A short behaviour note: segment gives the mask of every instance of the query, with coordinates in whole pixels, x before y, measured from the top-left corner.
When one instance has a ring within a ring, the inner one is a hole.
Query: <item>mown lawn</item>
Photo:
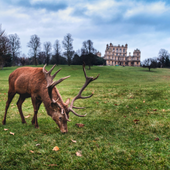
[[[22,124],[21,119],[16,104],[19,95],[16,95],[11,104],[8,112],[6,125],[4,126],[0,123],[0,169],[26,169],[30,170],[39,169],[92,169],[102,169],[133,169],[137,170],[146,169],[170,169],[170,73],[170,69],[153,69],[149,72],[147,68],[123,67],[114,67],[108,66],[102,67],[94,66],[91,70],[87,70],[87,75],[96,77],[99,72],[100,74],[99,78],[90,84],[86,89],[83,94],[88,95],[94,92],[94,96],[89,99],[75,101],[76,106],[85,106],[86,109],[76,111],[80,114],[88,113],[85,118],[78,117],[70,113],[71,122],[68,122],[68,134],[61,134],[59,129],[53,120],[47,115],[43,105],[40,106],[38,117],[39,129],[35,129],[31,122],[33,114],[33,109],[30,98],[26,100],[23,105],[23,111],[25,116],[32,115],[26,119],[27,124]],[[54,69],[63,68],[56,77],[55,80],[68,75],[72,76],[57,86],[64,100],[68,98],[73,98],[78,92],[84,83],[84,75],[82,70],[82,66],[59,66]],[[8,88],[8,75],[18,67],[0,69],[0,120],[2,121],[6,104]],[[79,128],[74,125],[81,122],[86,126]],[[82,157],[75,156],[77,151],[81,151]],[[52,150],[55,146],[59,146],[59,151]],[[77,140],[76,144],[70,140]],[[51,66],[47,66],[48,71]],[[15,135],[10,135],[11,131]]]

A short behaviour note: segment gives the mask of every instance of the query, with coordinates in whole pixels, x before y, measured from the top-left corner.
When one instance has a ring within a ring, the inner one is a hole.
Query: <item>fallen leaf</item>
[[[127,117],[125,116],[124,116],[125,118]]]
[[[51,165],[47,165],[50,166],[59,166],[56,164],[49,164]]]
[[[41,144],[36,144],[36,146],[39,146]]]
[[[130,108],[128,107],[130,106],[126,105],[127,108]]]
[[[145,100],[142,102],[145,103]]]
[[[76,123],[78,124],[74,124],[77,125],[78,127],[82,127],[86,125],[80,123]]]
[[[106,101],[103,103],[108,103]]]
[[[139,120],[135,119],[136,120],[133,120],[135,124],[139,124],[138,123]]]
[[[132,96],[129,98],[134,98]]]
[[[163,109],[163,113],[165,110],[166,109]]]
[[[118,104],[113,104],[116,106],[118,106]]]
[[[54,151],[58,151],[59,149],[58,145],[57,147],[56,145],[53,149]]]
[[[25,118],[29,118],[31,114],[28,114],[30,115],[25,116]]]
[[[138,109],[138,107],[135,108]]]
[[[34,151],[30,150],[31,153],[34,153]]]
[[[153,111],[157,111],[157,109],[153,109]]]
[[[36,141],[37,141],[37,139],[33,140]]]
[[[158,141],[159,141],[159,138],[156,138],[153,140]]]
[[[96,102],[96,104],[99,104],[99,102]]]
[[[76,140],[72,140],[72,139],[70,140],[74,143],[76,143]]]
[[[81,158],[82,154],[81,153],[83,152],[79,151],[77,153],[76,151],[76,156],[80,156]]]
[[[14,133],[12,132],[9,133],[12,135],[14,135]]]
[[[9,129],[5,129],[4,127],[4,131],[7,131]]]

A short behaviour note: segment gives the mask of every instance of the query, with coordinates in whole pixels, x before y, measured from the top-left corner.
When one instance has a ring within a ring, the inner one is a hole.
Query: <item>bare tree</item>
[[[44,45],[44,49],[46,56],[46,60],[47,66],[49,63],[50,56],[51,52],[50,54],[52,47],[51,42],[45,42]]]
[[[73,40],[71,36],[72,35],[68,33],[64,38],[63,42],[62,40],[63,47],[65,51],[64,54],[67,58],[68,65],[70,66],[71,62],[71,59],[74,53],[73,48],[73,44],[72,46]]]
[[[90,70],[92,68],[90,67],[92,64],[94,57],[94,53],[95,55],[97,51],[93,46],[93,42],[90,40],[86,40],[88,41],[84,41],[81,49],[82,57],[84,61],[88,64]]]
[[[44,51],[42,51],[38,53],[38,60],[39,64],[45,64],[46,60],[46,55]]]
[[[149,58],[145,59],[142,63],[143,68],[144,67],[148,67],[149,71],[150,71],[151,68],[156,68],[157,66],[157,59],[153,58]]]
[[[22,57],[19,58],[19,60],[22,66],[24,66],[26,63],[26,56],[23,52]]]
[[[3,34],[5,33],[5,30],[2,30],[1,25],[0,23],[0,37],[4,35]]]
[[[3,55],[10,54],[11,52],[11,48],[8,37],[3,35],[3,36],[0,37],[0,54]]]
[[[170,65],[170,61],[169,57],[170,55],[167,50],[163,49],[160,49],[158,56],[158,60],[160,67],[169,67]]]
[[[19,50],[21,48],[20,43],[20,39],[17,34],[10,34],[9,37],[9,42],[11,46],[11,50],[13,59],[12,63],[13,61],[13,65],[17,65],[16,64],[17,55],[20,53]]]
[[[35,34],[36,35],[32,35],[28,44],[29,49],[30,47],[31,53],[33,56],[34,60],[34,64],[37,65],[37,57],[38,53],[40,50],[41,45],[40,40],[40,38]]]
[[[57,66],[59,64],[59,60],[61,55],[61,47],[59,41],[60,40],[56,40],[53,46],[54,50],[54,53],[55,59]]]
[[[4,34],[2,35],[1,33],[0,40],[0,65],[3,70],[3,65],[4,67],[5,63],[9,62],[7,63],[11,62],[11,55],[10,57],[11,50],[11,46],[10,46],[8,37]]]

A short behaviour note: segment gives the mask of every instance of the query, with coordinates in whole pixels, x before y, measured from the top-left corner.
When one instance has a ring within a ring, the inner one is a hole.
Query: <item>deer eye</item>
[[[59,117],[59,120],[62,120],[62,117]]]

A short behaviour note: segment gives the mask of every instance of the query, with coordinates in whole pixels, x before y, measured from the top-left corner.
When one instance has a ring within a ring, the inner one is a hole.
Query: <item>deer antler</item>
[[[47,72],[45,69],[46,65],[46,63],[43,68],[43,72],[45,76],[47,83],[48,93],[50,98],[53,103],[57,102],[53,100],[55,99],[52,99],[52,90],[54,86],[55,86],[64,80],[70,77],[70,76],[65,77],[60,79],[57,81],[53,82],[53,80],[58,72],[62,69],[61,68],[57,71],[55,72],[53,76],[51,76],[51,73],[54,68],[56,65],[55,65],[50,69],[51,70]]]
[[[89,98],[93,96],[93,93],[89,96],[84,97],[82,96],[81,95],[83,91],[88,85],[89,83],[95,80],[99,77],[100,74],[98,74],[98,76],[94,78],[93,77],[89,77],[86,75],[85,66],[85,62],[83,65],[83,69],[86,80],[85,83],[79,92],[77,96],[74,97],[71,103],[69,109],[69,113],[71,111],[73,113],[77,116],[82,117],[86,116],[86,114],[84,115],[80,115],[76,113],[73,109],[73,108],[80,109],[84,109],[79,107],[74,107],[73,105],[75,101],[75,100],[80,99],[84,99]]]

